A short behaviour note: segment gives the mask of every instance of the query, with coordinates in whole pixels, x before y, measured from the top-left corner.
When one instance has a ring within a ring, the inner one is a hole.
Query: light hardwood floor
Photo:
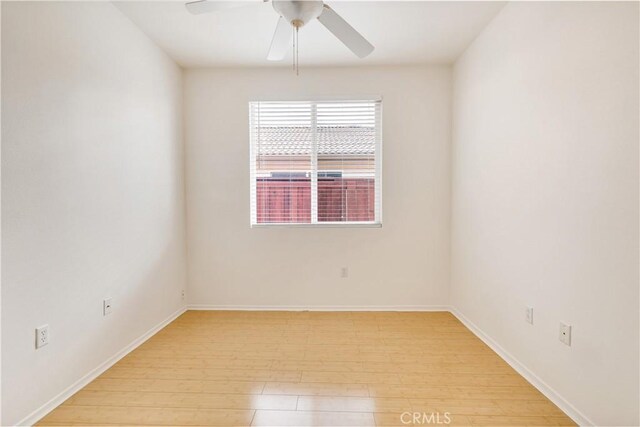
[[[95,425],[114,424],[137,425],[303,426],[307,425],[370,426],[444,425],[448,419],[452,425],[503,425],[520,426],[575,425],[566,415],[511,368],[449,313],[355,312],[266,312],[188,311],[42,419],[38,425]]]

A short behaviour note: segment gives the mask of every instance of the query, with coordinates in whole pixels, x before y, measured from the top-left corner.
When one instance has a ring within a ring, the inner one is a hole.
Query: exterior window
[[[250,125],[251,225],[306,224],[328,224],[381,225],[381,102],[377,100],[356,101],[252,102],[250,106]]]

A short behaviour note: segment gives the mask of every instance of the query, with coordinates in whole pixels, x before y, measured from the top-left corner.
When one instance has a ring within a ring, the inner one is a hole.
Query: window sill
[[[273,223],[251,224],[251,228],[382,228],[382,223],[378,222],[353,222],[349,223],[335,222],[324,222],[320,223]]]

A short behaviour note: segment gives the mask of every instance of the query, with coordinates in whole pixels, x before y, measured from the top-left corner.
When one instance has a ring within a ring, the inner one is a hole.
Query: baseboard
[[[62,392],[34,411],[22,420],[15,424],[21,426],[31,426],[37,422],[62,403],[112,366],[125,356],[143,343],[164,327],[186,311],[187,307],[183,307],[173,313],[168,317],[136,339],[120,351],[81,378]]]
[[[21,426],[26,425],[30,426],[34,424],[113,365],[187,310],[287,311],[389,311],[420,312],[449,311],[457,318],[472,332],[495,352],[521,375],[577,423],[583,426],[591,426],[596,425],[559,394],[525,366],[455,308],[444,305],[373,306],[291,306],[205,305],[196,304],[181,308],[142,335],[106,361],[88,373],[69,387],[16,424]]]
[[[449,306],[443,305],[399,305],[377,306],[345,306],[347,305],[327,306],[312,305],[308,306],[294,306],[286,305],[282,306],[266,305],[217,305],[193,304],[188,306],[188,310],[234,311],[391,311],[410,312],[415,311],[419,312],[442,311],[449,311]]]
[[[594,426],[597,425],[572,405],[557,392],[508,352],[487,334],[483,331],[454,307],[451,307],[450,312],[457,318],[471,331],[537,389],[569,416],[573,421],[582,426]]]

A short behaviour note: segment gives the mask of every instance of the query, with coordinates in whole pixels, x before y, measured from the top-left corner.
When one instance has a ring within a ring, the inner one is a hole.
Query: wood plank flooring
[[[38,425],[307,426],[378,426],[447,425],[496,426],[556,426],[575,425],[567,416],[511,368],[448,312],[266,312],[188,311],[42,419]]]

